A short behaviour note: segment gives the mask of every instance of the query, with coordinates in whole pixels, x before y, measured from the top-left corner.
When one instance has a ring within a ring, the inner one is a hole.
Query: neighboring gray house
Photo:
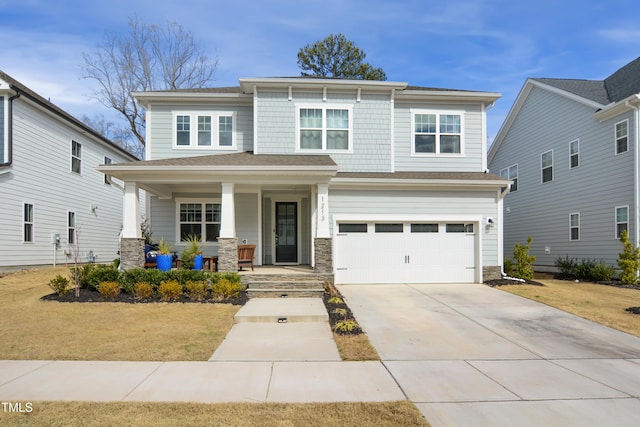
[[[147,207],[154,239],[166,238],[180,252],[187,234],[196,234],[207,242],[207,255],[218,255],[220,270],[235,270],[236,245],[245,242],[257,245],[256,264],[311,265],[318,272],[335,274],[336,283],[390,283],[479,282],[488,277],[499,277],[502,259],[501,236],[501,205],[510,181],[486,172],[486,110],[500,95],[495,93],[412,87],[405,83],[311,78],[242,78],[239,87],[134,93],[147,110],[146,161],[101,166],[100,170],[125,182],[123,262],[127,268],[140,265],[140,229],[135,220],[140,201],[135,195],[139,187],[151,194]]]
[[[531,253],[537,257],[536,266],[537,270],[553,270],[556,259],[560,257],[600,259],[614,267],[622,247],[618,239],[622,230],[626,229],[635,246],[639,243],[638,210],[640,185],[638,173],[638,131],[640,99],[640,57],[603,80],[585,80],[538,78],[527,80],[490,149],[488,158],[490,171],[513,180],[513,187],[504,200],[504,250],[510,252],[516,243],[525,243],[529,235],[533,237]]]
[[[107,183],[105,175],[94,169],[97,165],[110,162],[132,161],[136,158],[8,75],[0,70],[0,200],[0,270],[20,267],[70,263],[75,247],[79,249],[80,261],[110,262],[118,256],[118,237],[122,227],[122,188]]]

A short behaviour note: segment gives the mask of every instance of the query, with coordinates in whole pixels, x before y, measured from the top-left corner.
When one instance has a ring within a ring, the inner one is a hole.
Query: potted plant
[[[190,235],[185,239],[187,246],[181,255],[181,266],[185,269],[202,270],[203,266],[203,254],[204,244],[198,236]]]
[[[162,271],[167,271],[171,270],[173,262],[173,255],[171,252],[171,246],[161,237],[158,247],[158,254],[156,257],[156,264],[158,269]]]

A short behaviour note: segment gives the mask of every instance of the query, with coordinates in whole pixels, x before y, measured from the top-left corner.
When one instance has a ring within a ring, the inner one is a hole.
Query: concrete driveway
[[[605,425],[640,426],[640,339],[530,300],[479,284],[434,284],[430,285],[344,285],[339,288],[388,370],[410,400],[414,402],[433,426],[600,426]]]

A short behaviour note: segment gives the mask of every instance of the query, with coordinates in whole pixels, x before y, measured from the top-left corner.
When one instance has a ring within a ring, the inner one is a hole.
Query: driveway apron
[[[640,426],[640,339],[530,300],[479,284],[398,285],[346,285],[338,287],[387,368],[410,400],[414,402],[433,426],[528,426],[594,426],[599,425]]]

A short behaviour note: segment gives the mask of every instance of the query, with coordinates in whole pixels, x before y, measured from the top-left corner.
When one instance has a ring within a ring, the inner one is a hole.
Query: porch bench
[[[254,256],[256,245],[254,244],[242,244],[237,246],[238,256],[238,266],[241,271],[243,265],[250,265],[253,272],[254,270]]]

